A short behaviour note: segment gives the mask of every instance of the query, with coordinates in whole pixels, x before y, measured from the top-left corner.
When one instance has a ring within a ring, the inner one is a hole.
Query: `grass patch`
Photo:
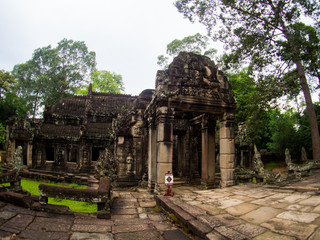
[[[48,201],[49,204],[59,205],[63,205],[67,206],[74,212],[93,213],[97,212],[97,205],[95,204],[85,202],[68,200],[52,198],[49,198]],[[70,184],[68,185],[60,183],[45,182],[32,180],[23,178],[21,181],[21,185],[23,189],[31,193],[31,195],[35,195],[39,196],[38,186],[41,184],[52,185],[57,186],[61,186],[69,188],[85,189],[87,187],[82,185],[74,184]],[[4,186],[8,186],[11,184],[7,183],[9,184],[3,184]]]
[[[264,166],[266,170],[271,170],[275,168],[278,168],[282,166],[280,163],[276,162],[267,162],[269,163],[265,163]]]

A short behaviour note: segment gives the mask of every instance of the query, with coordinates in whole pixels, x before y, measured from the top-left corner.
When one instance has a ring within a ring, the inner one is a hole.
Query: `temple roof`
[[[66,137],[72,137],[79,138],[80,136],[80,126],[61,125],[49,124],[44,124],[41,126],[40,135],[39,133],[40,136],[51,137],[59,137],[57,138]]]

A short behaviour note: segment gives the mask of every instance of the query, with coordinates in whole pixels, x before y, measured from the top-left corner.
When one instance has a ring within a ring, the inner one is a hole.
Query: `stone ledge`
[[[174,213],[178,220],[198,237],[202,239],[213,239],[212,236],[218,236],[222,239],[230,240],[251,239],[246,236],[232,228],[230,228],[239,222],[231,224],[227,220],[229,219],[223,219],[223,215],[217,217],[211,216],[209,220],[207,215],[205,211],[197,207],[183,202],[173,197],[165,197],[161,195],[157,195],[155,198],[158,206],[159,206],[165,211],[169,213]]]

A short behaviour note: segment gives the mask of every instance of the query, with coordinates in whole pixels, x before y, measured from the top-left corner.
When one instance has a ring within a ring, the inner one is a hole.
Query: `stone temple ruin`
[[[87,96],[75,96],[64,99],[52,106],[46,106],[43,119],[36,120],[26,119],[13,119],[7,122],[7,151],[6,162],[9,167],[12,163],[14,151],[20,145],[23,150],[23,162],[30,172],[43,173],[62,173],[62,175],[93,174],[99,156],[106,148],[113,152],[115,161],[116,183],[120,186],[130,186],[135,185],[147,175],[149,189],[158,191],[163,190],[165,181],[164,176],[168,171],[173,172],[174,176],[209,187],[220,181],[221,186],[229,186],[235,184],[235,154],[234,131],[234,113],[236,105],[230,85],[225,76],[209,58],[191,53],[181,52],[173,61],[167,70],[158,71],[154,90],[145,90],[138,96],[116,94],[96,93],[89,89]],[[215,131],[219,126],[220,133],[218,138]],[[219,171],[220,179],[215,178]]]

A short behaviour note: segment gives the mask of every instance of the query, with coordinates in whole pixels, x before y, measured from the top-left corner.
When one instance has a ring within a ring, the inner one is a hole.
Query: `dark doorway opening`
[[[49,161],[54,161],[54,148],[52,147],[47,147],[45,148],[46,152],[46,160]]]

